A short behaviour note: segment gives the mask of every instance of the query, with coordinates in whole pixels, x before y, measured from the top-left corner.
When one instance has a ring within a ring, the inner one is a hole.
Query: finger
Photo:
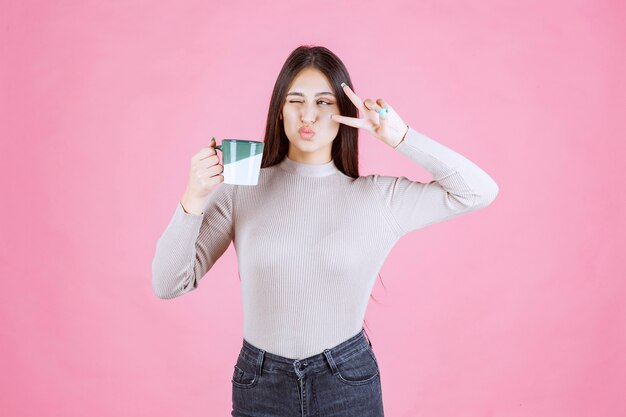
[[[362,128],[366,126],[365,119],[355,118],[340,115],[334,114],[331,118],[335,121],[357,128]]]
[[[377,104],[377,102],[375,102],[371,99],[368,98],[363,102],[366,109],[370,111],[374,111],[379,107]]]
[[[363,104],[362,100],[357,96],[347,84],[343,83],[342,82],[342,86],[344,91],[348,97],[359,110],[363,112],[366,111]]]
[[[383,108],[387,107],[387,116],[389,116],[389,114],[395,112],[395,111],[391,105],[386,101],[381,98],[380,97],[377,101],[378,104]]]
[[[376,102],[381,108],[389,108],[388,103],[384,100],[382,98],[378,98]]]
[[[217,152],[214,148],[210,147],[205,147],[195,156],[197,156],[197,160],[200,161],[215,155],[217,154]]]
[[[385,101],[380,98],[376,101],[379,107],[376,110],[379,114],[380,119],[385,121],[390,111],[389,107]]]
[[[209,141],[209,145],[201,149],[196,155],[197,160],[202,160],[217,154],[217,150],[213,147],[216,145],[215,138],[212,138],[210,142]]]
[[[216,155],[212,155],[199,161],[198,162],[198,167],[205,169],[218,164],[220,163],[219,157]]]
[[[223,166],[221,165],[213,165],[205,170],[200,176],[201,177],[205,177],[209,178],[216,175],[221,174],[223,171]]]
[[[371,99],[367,99],[364,101],[364,105],[368,111],[366,114],[368,119],[372,122],[373,125],[378,126],[380,123],[380,115],[379,110],[383,109],[375,102]]]

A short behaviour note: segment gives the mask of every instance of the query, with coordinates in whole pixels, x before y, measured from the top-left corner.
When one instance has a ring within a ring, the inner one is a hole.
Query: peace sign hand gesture
[[[343,90],[361,113],[367,116],[363,118],[355,118],[338,115],[331,115],[331,119],[344,124],[357,128],[363,128],[375,137],[385,143],[394,148],[403,140],[410,127],[401,118],[390,105],[380,98],[375,102],[369,98],[363,101],[353,92],[347,84],[342,83]]]

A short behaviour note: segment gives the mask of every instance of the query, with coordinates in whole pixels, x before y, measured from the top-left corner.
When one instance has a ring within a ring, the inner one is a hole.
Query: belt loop
[[[330,349],[325,349],[323,352],[331,368],[333,375],[336,375],[338,371],[338,369],[334,360],[331,353]]]
[[[259,376],[261,375],[262,371],[262,366],[265,354],[265,351],[260,349],[259,354],[257,361],[257,372]]]

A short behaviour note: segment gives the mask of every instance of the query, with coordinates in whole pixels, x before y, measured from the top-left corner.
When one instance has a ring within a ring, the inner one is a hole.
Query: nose
[[[302,118],[302,122],[306,124],[313,124],[316,120],[318,114],[317,103],[309,103],[311,104],[306,104],[303,108]]]

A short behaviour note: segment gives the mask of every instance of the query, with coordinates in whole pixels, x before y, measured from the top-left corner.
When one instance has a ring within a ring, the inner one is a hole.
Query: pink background
[[[271,90],[286,56],[301,43],[327,46],[345,61],[361,98],[385,98],[414,128],[468,157],[492,175],[501,188],[497,200],[487,208],[402,237],[382,268],[366,318],[370,336],[380,362],[386,416],[534,416],[626,416],[626,388],[625,217],[624,145],[626,8],[620,1],[367,1],[267,2],[263,3],[188,1],[1,1],[0,84],[1,187],[0,275],[2,279],[0,415],[6,416],[227,416],[230,411],[230,378],[242,338],[242,317],[235,253],[232,245],[195,291],[175,300],[159,300],[151,291],[151,263],[156,244],[185,188],[190,159],[212,136],[262,138]],[[362,131],[361,136],[361,174],[404,175],[423,182],[431,179],[427,172]]]

